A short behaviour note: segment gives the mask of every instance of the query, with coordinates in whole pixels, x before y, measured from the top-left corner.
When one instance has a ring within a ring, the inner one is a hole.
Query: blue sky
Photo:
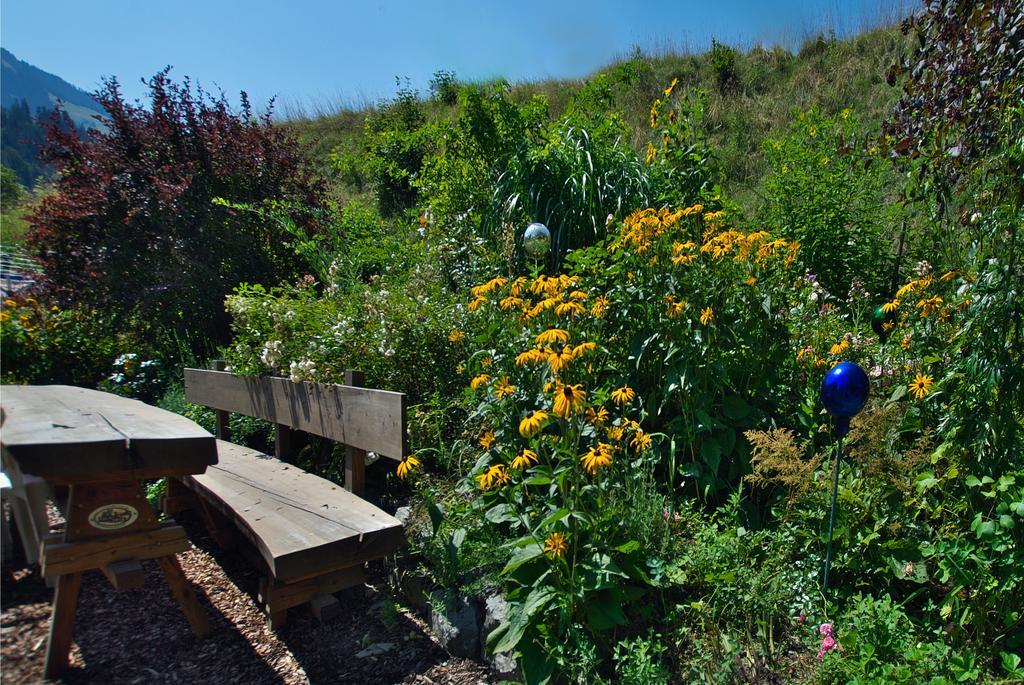
[[[96,90],[102,76],[118,76],[126,95],[134,99],[145,94],[140,80],[171,64],[176,79],[188,75],[208,89],[222,88],[232,99],[244,89],[258,105],[276,95],[283,104],[360,104],[394,94],[396,76],[408,77],[415,88],[425,89],[432,74],[439,69],[453,70],[461,79],[478,80],[501,76],[513,81],[586,76],[637,46],[646,51],[705,49],[712,36],[735,45],[783,43],[792,47],[822,26],[834,26],[840,35],[857,31],[883,17],[898,16],[908,0],[742,0],[642,2],[530,0],[371,0],[366,2],[290,0],[133,0],[2,0],[0,7],[0,43],[20,58],[88,90]]]

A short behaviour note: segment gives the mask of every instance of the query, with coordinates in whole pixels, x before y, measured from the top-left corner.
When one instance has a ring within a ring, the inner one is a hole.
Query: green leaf
[[[727,418],[737,421],[747,417],[750,412],[750,406],[744,399],[737,395],[726,395],[723,399],[723,412]]]
[[[586,615],[588,624],[595,630],[602,631],[610,629],[617,625],[625,625],[627,620],[622,610],[621,598],[611,592],[603,592],[594,594],[587,598],[586,605]]]
[[[639,542],[635,540],[632,540],[628,542],[618,546],[614,548],[614,550],[628,555],[631,554],[640,549],[641,546]]]
[[[515,514],[513,509],[506,503],[499,503],[486,512],[485,517],[489,522],[497,524],[501,523],[517,521],[518,519]]]
[[[443,521],[444,514],[440,507],[435,502],[429,502],[427,509],[432,525],[432,529],[433,535],[436,535]]]
[[[534,541],[527,544],[518,550],[512,557],[502,571],[500,575],[506,575],[528,562],[538,557],[543,554],[543,548],[540,543]]]
[[[569,516],[570,512],[567,508],[564,508],[559,509],[543,520],[540,526],[541,529],[546,529],[565,518]]]
[[[717,473],[720,462],[722,451],[722,447],[719,441],[713,437],[708,437],[702,443],[700,451],[701,458],[708,467],[712,474]]]
[[[550,659],[547,651],[542,649],[531,641],[529,644],[521,648],[521,664],[525,685],[547,685],[553,676],[556,664]]]
[[[533,589],[519,609],[510,608],[512,616],[500,637],[493,645],[492,652],[497,653],[508,651],[516,647],[528,626],[533,615],[546,606],[555,595],[554,591],[548,587],[541,586]]]

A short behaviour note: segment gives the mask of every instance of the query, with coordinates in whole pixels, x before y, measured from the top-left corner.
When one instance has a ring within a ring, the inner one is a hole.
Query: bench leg
[[[331,594],[319,594],[310,599],[309,604],[311,610],[315,617],[322,623],[329,622],[341,615],[342,611],[342,606],[338,599]]]
[[[287,609],[281,609],[281,610],[270,612],[268,610],[267,619],[267,625],[270,630],[277,630],[283,627],[287,621]]]
[[[157,557],[157,561],[175,598],[179,604],[195,635],[201,638],[206,636],[209,632],[209,626],[206,614],[196,597],[192,587],[184,575],[175,555],[168,555],[161,557]]]
[[[60,576],[54,598],[45,663],[44,678],[54,679],[67,668],[77,602],[81,583],[81,571]]]
[[[215,542],[219,547],[226,550],[234,548],[239,543],[239,534],[230,520],[203,498],[199,497],[200,512],[208,531]]]

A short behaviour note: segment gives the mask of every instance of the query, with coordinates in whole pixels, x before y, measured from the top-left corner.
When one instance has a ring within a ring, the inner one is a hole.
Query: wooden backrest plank
[[[406,397],[402,393],[332,384],[304,382],[296,383],[284,378],[270,377],[239,377],[231,373],[196,369],[185,369],[185,396],[188,401],[227,411],[244,414],[281,424],[397,460],[408,452],[406,429]]]

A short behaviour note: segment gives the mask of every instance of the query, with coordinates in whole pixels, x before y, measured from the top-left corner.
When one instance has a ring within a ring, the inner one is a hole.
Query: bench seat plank
[[[205,473],[186,477],[185,482],[237,524],[241,530],[254,544],[273,575],[280,582],[292,582],[387,555],[397,550],[403,542],[403,528],[401,522],[340,486],[255,450],[218,440],[218,463],[209,467]]]

